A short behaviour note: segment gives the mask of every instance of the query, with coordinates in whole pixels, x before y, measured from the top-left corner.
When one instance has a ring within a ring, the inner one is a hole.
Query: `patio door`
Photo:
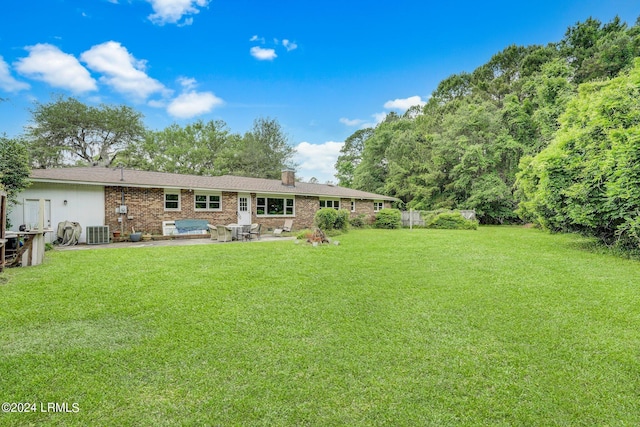
[[[247,225],[251,224],[251,199],[250,194],[240,193],[238,195],[238,225]]]

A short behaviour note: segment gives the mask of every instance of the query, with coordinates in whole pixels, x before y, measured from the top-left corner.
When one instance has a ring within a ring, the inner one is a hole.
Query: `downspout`
[[[125,221],[124,215],[121,211],[120,214],[121,222],[120,220],[121,226],[121,236],[125,235],[124,234],[124,219]],[[125,200],[124,189],[125,188],[121,187],[121,206],[124,206],[125,204]]]
[[[121,236],[125,235],[124,234],[124,227],[125,215],[121,210],[120,212]],[[121,175],[120,181],[123,182],[124,180],[124,167],[121,163],[116,167],[120,169]],[[121,187],[121,207],[125,205],[125,202],[124,187]]]

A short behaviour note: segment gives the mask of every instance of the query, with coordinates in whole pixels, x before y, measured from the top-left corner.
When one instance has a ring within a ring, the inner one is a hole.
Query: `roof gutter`
[[[253,189],[250,190],[237,188],[215,188],[191,187],[187,188],[179,186],[172,186],[168,185],[162,186],[146,184],[115,182],[103,182],[75,181],[54,179],[42,178],[31,178],[31,182],[36,182],[60,184],[68,184],[94,186],[130,187],[147,188],[160,188],[174,190],[180,190],[184,189],[196,191],[213,192],[211,191],[230,192],[245,192],[257,194],[274,195],[285,195],[289,194],[301,196],[316,197],[329,197],[345,199],[372,200],[398,201],[399,199],[388,196],[374,197],[359,197],[323,194],[319,193],[305,193],[297,191],[291,191],[297,187],[284,187],[283,190],[287,189],[290,191],[261,191]]]

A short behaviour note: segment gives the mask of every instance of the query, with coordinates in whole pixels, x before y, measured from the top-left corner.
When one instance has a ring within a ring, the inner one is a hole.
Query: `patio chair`
[[[217,240],[218,238],[218,231],[216,226],[209,224],[207,224],[210,234],[211,241],[212,240]]]
[[[241,230],[239,232],[239,237],[242,237],[243,240],[251,240],[251,225],[243,225]]]
[[[282,231],[291,232],[293,221],[292,219],[286,219],[284,223],[283,227],[274,229],[273,234],[275,236],[281,236]]]
[[[231,241],[232,239],[232,231],[225,226],[223,225],[218,225],[216,226],[217,232],[217,238],[218,242],[224,242]]]
[[[252,236],[256,236],[259,240],[261,236],[261,224],[252,224],[250,229],[250,233]]]

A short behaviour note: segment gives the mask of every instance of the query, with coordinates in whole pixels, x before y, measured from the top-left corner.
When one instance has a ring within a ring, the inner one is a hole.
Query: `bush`
[[[383,229],[397,229],[402,227],[401,212],[397,209],[384,208],[380,210],[377,214],[375,218],[375,227]]]
[[[432,218],[427,224],[427,228],[440,229],[456,229],[473,230],[477,229],[478,225],[477,221],[471,221],[466,219],[459,213],[448,213],[444,212],[446,213],[441,213]]]
[[[334,229],[342,231],[347,231],[349,226],[350,212],[344,209],[341,209],[337,211],[336,219],[334,223]]]
[[[449,209],[436,209],[438,210],[422,211],[420,212],[422,220],[424,221],[425,227],[431,222],[439,215],[445,213],[451,214],[452,213],[456,213],[456,211],[453,211]]]
[[[337,211],[332,208],[320,208],[316,213],[314,217],[314,224],[322,230],[326,230],[333,229],[337,216]]]
[[[365,220],[365,216],[364,214],[360,214],[360,215],[350,218],[349,221],[350,226],[354,228],[364,228],[366,225]]]
[[[317,227],[324,231],[336,230],[347,231],[349,223],[349,212],[345,210],[336,210],[332,208],[322,208],[317,211],[314,218],[314,222]]]

